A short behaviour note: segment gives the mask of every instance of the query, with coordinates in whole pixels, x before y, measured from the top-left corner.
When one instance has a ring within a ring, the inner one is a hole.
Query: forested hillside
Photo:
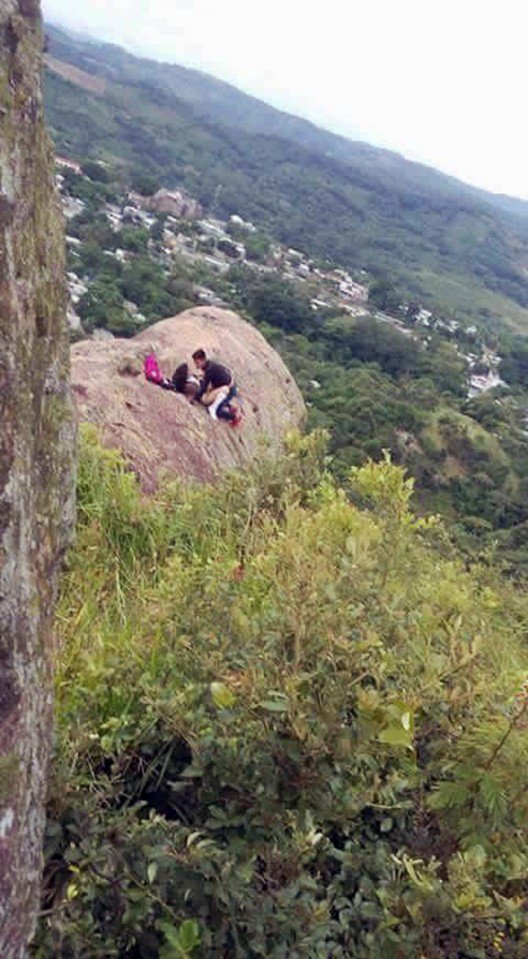
[[[54,72],[48,70],[46,99],[48,118],[58,149],[77,159],[98,158],[119,165],[130,174],[148,174],[169,186],[183,185],[209,209],[225,216],[236,211],[266,227],[279,240],[351,268],[364,268],[377,275],[387,273],[406,296],[417,295],[422,301],[458,315],[478,317],[490,323],[503,321],[520,330],[528,327],[528,224],[516,204],[478,192],[434,171],[384,151],[325,133],[308,123],[286,115],[200,73],[135,58],[116,47],[79,41],[50,27],[49,51],[57,61],[71,64],[104,81],[100,92],[92,92]]]

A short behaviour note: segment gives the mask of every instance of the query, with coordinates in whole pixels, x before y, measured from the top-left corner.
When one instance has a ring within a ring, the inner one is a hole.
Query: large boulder
[[[189,309],[178,316],[158,322],[132,339],[86,340],[72,346],[72,386],[80,419],[101,427],[104,442],[121,450],[138,476],[145,491],[153,491],[163,474],[214,482],[223,470],[246,466],[263,447],[278,449],[286,432],[303,425],[305,407],[299,390],[283,361],[257,330],[231,311],[210,307]],[[204,407],[190,404],[182,395],[166,391],[146,381],[142,373],[143,357],[153,349],[164,372],[169,376],[178,364],[185,360],[192,364],[191,355],[199,347],[228,366],[233,371],[242,396],[244,413],[242,424],[234,430],[224,422],[212,420]]]

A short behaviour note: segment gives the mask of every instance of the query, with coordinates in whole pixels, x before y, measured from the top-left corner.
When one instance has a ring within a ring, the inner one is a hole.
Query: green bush
[[[448,959],[526,956],[528,872],[526,768],[528,751],[526,676],[528,655],[522,634],[527,602],[492,570],[467,566],[453,553],[438,522],[415,518],[408,508],[413,483],[387,459],[351,472],[352,503],[325,472],[321,436],[291,437],[288,450],[277,463],[263,459],[255,471],[226,478],[218,489],[171,484],[146,501],[116,452],[101,449],[94,431],[84,431],[80,458],[78,535],[63,581],[58,617],[57,738],[47,833],[44,912],[32,953],[38,959],[210,957]]]

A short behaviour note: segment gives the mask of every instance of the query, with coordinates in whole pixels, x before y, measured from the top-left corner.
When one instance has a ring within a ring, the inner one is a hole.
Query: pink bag
[[[159,384],[164,381],[164,377],[160,369],[157,361],[155,355],[152,353],[145,358],[144,365],[144,373],[147,380],[154,383]]]

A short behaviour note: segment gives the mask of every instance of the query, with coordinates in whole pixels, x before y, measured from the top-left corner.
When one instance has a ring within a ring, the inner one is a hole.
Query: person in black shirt
[[[236,389],[231,371],[220,363],[207,359],[204,349],[198,349],[193,354],[193,360],[202,375],[201,385],[195,397],[195,401],[199,401],[208,407],[209,412],[213,419],[219,418],[227,420],[234,424],[238,422],[239,414],[231,408],[229,400],[235,395]]]

